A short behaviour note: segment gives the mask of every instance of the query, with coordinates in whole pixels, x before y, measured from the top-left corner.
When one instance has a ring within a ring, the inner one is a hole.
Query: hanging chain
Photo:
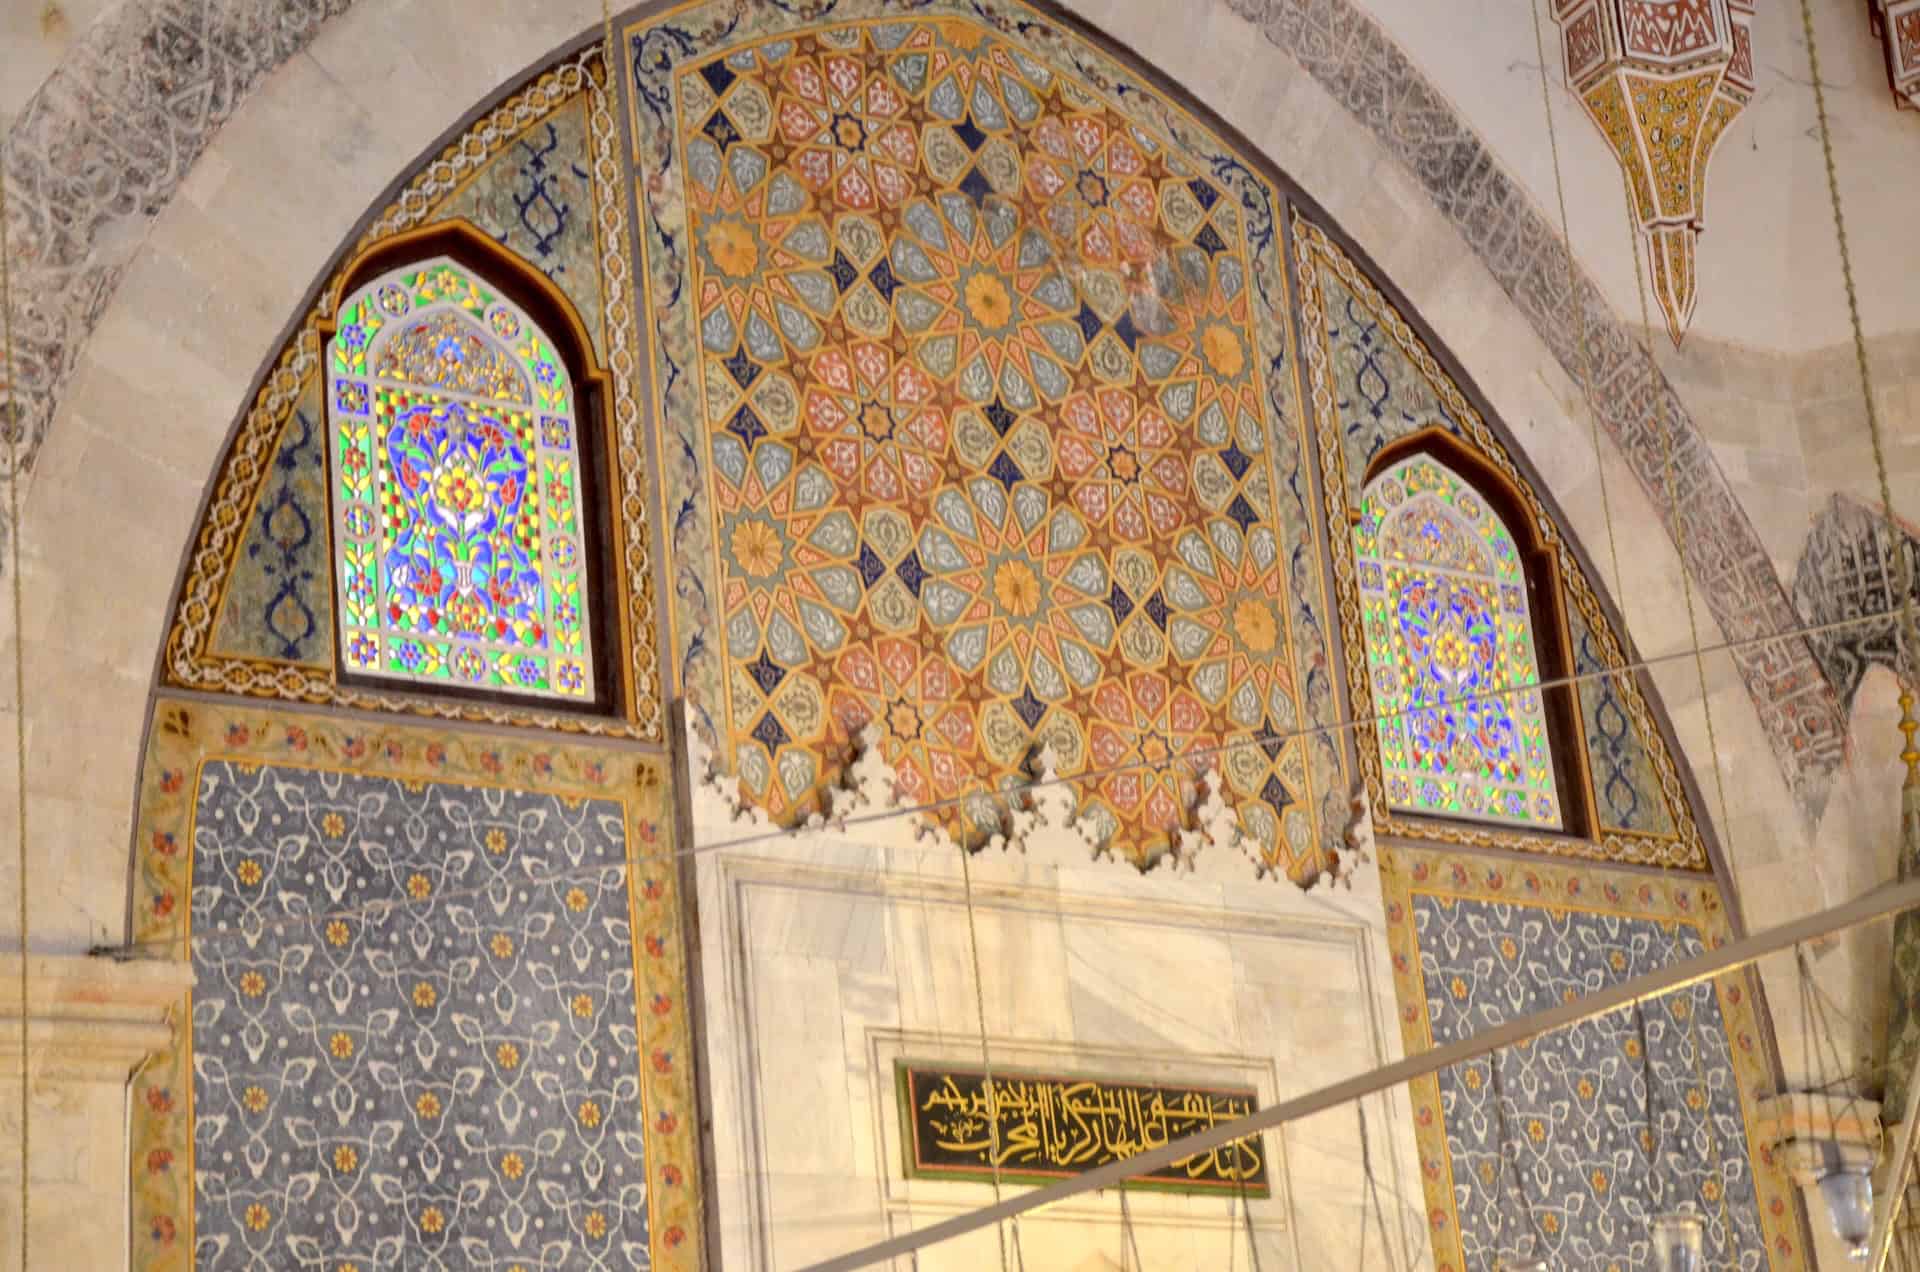
[[[6,434],[9,466],[7,487],[10,588],[14,636],[13,669],[14,682],[17,884],[20,961],[19,973],[20,1129],[21,1162],[19,1187],[21,1268],[30,1269],[30,1177],[31,1173],[30,1104],[28,1084],[29,1044],[29,896],[26,731],[25,725],[23,587],[21,575],[20,448],[26,426],[26,413],[19,396],[13,335],[8,234],[7,167],[11,152],[0,147],[0,339],[5,345],[5,416],[0,423]]]
[[[980,1033],[980,1047],[983,1069],[983,1085],[986,1093],[989,1146],[993,1193],[997,1204],[1001,1198],[1001,1152],[998,1121],[998,1095],[993,1076],[984,1001],[984,991],[970,865],[971,854],[965,845],[955,841],[961,859],[965,907],[976,1001],[976,1010]],[[996,1223],[996,1238],[1002,1272],[1007,1272],[1007,1256],[1004,1225]]]
[[[1550,147],[1566,266],[1566,295],[1578,341],[1581,394],[1589,417],[1591,440],[1613,576],[1612,593],[1624,619],[1626,601],[1601,441],[1600,408],[1594,392],[1585,303],[1579,293],[1557,134],[1551,102],[1550,83],[1538,5],[1529,1],[1540,73],[1541,96]]]
[[[1905,639],[1896,641],[1896,660],[1904,664],[1903,683],[1910,688],[1920,688],[1920,674],[1916,674],[1916,663],[1920,658],[1920,629],[1916,629],[1911,556],[1906,547],[1906,537],[1895,513],[1877,404],[1874,393],[1838,179],[1810,0],[1799,0],[1816,107],[1818,126],[1858,374],[1860,379],[1878,485],[1889,538],[1888,550],[1895,555],[1901,599],[1899,610]],[[1889,570],[1889,584],[1894,583],[1893,570]]]

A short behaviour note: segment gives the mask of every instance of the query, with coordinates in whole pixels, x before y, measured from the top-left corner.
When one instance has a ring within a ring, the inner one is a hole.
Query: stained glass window
[[[461,265],[442,258],[396,270],[362,288],[343,303],[325,357],[343,662],[353,672],[424,682],[590,701],[594,694],[575,398],[566,369],[550,341],[526,314]]]
[[[1509,527],[1472,487],[1432,456],[1420,453],[1387,469],[1367,486],[1353,533],[1369,667],[1387,801],[1393,808],[1554,830],[1563,823],[1543,700],[1538,688],[1539,674],[1522,562]]]

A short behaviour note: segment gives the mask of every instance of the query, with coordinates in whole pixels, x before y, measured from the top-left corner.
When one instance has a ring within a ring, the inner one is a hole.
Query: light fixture
[[[1671,1212],[1654,1217],[1650,1225],[1650,1234],[1654,1248],[1655,1264],[1660,1272],[1701,1272],[1704,1268],[1704,1225],[1699,1216],[1684,1212]]]
[[[1848,1247],[1848,1258],[1860,1262],[1869,1258],[1873,1219],[1873,1189],[1869,1169],[1864,1166],[1837,1167],[1818,1179],[1818,1187],[1828,1211],[1828,1216],[1835,1236]]]

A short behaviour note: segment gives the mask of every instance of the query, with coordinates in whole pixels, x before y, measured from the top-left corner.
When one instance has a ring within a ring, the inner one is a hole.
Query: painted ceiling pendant
[[[1866,0],[1873,33],[1883,42],[1888,80],[1899,109],[1920,110],[1920,0]]]
[[[1752,97],[1754,82],[1751,40],[1752,0],[1554,0],[1553,13],[1562,31],[1568,81],[1615,152],[1623,168],[1634,213],[1646,238],[1651,282],[1676,346],[1690,323],[1697,296],[1696,239],[1703,228],[1708,164],[1720,136]]]

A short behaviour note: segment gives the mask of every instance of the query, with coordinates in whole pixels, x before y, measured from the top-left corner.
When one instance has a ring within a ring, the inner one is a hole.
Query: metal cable
[[[11,599],[14,635],[15,751],[18,919],[19,927],[20,1092],[19,1103],[21,1161],[19,1189],[21,1268],[30,1269],[30,1190],[31,1156],[29,1080],[29,900],[27,782],[24,676],[24,628],[20,546],[22,526],[19,503],[20,464],[19,451],[27,419],[17,395],[8,241],[7,152],[0,148],[0,332],[0,341],[4,341],[6,418],[0,421],[6,432],[9,466],[7,489]]]
[[[971,850],[960,844],[957,848],[961,858],[965,908],[972,965],[983,1072],[983,1084],[986,1095],[990,1160],[992,1171],[992,1186],[996,1204],[1001,1198],[1001,1172],[997,1093],[993,1078],[984,1001],[984,990],[970,868]],[[996,1224],[996,1240],[1002,1272],[1007,1272],[1007,1257],[1004,1224]]]
[[[1594,393],[1585,307],[1579,293],[1556,127],[1551,106],[1551,93],[1538,3],[1530,3],[1537,57],[1539,61],[1542,105],[1548,134],[1565,257],[1567,304],[1573,315],[1578,342],[1581,392],[1587,409],[1595,467],[1613,573],[1613,594],[1625,619],[1625,594],[1601,442],[1599,405]]]
[[[1874,393],[1838,180],[1814,24],[1809,0],[1799,0],[1808,55],[1819,132],[1857,368],[1861,386],[1883,512],[1889,535],[1889,549],[1897,558],[1902,601],[1900,612],[1906,639],[1898,644],[1907,671],[1903,679],[1908,688],[1920,688],[1920,674],[1916,674],[1916,659],[1920,659],[1920,629],[1916,629],[1911,556],[1904,546],[1904,533],[1894,509],[1878,411]]]

